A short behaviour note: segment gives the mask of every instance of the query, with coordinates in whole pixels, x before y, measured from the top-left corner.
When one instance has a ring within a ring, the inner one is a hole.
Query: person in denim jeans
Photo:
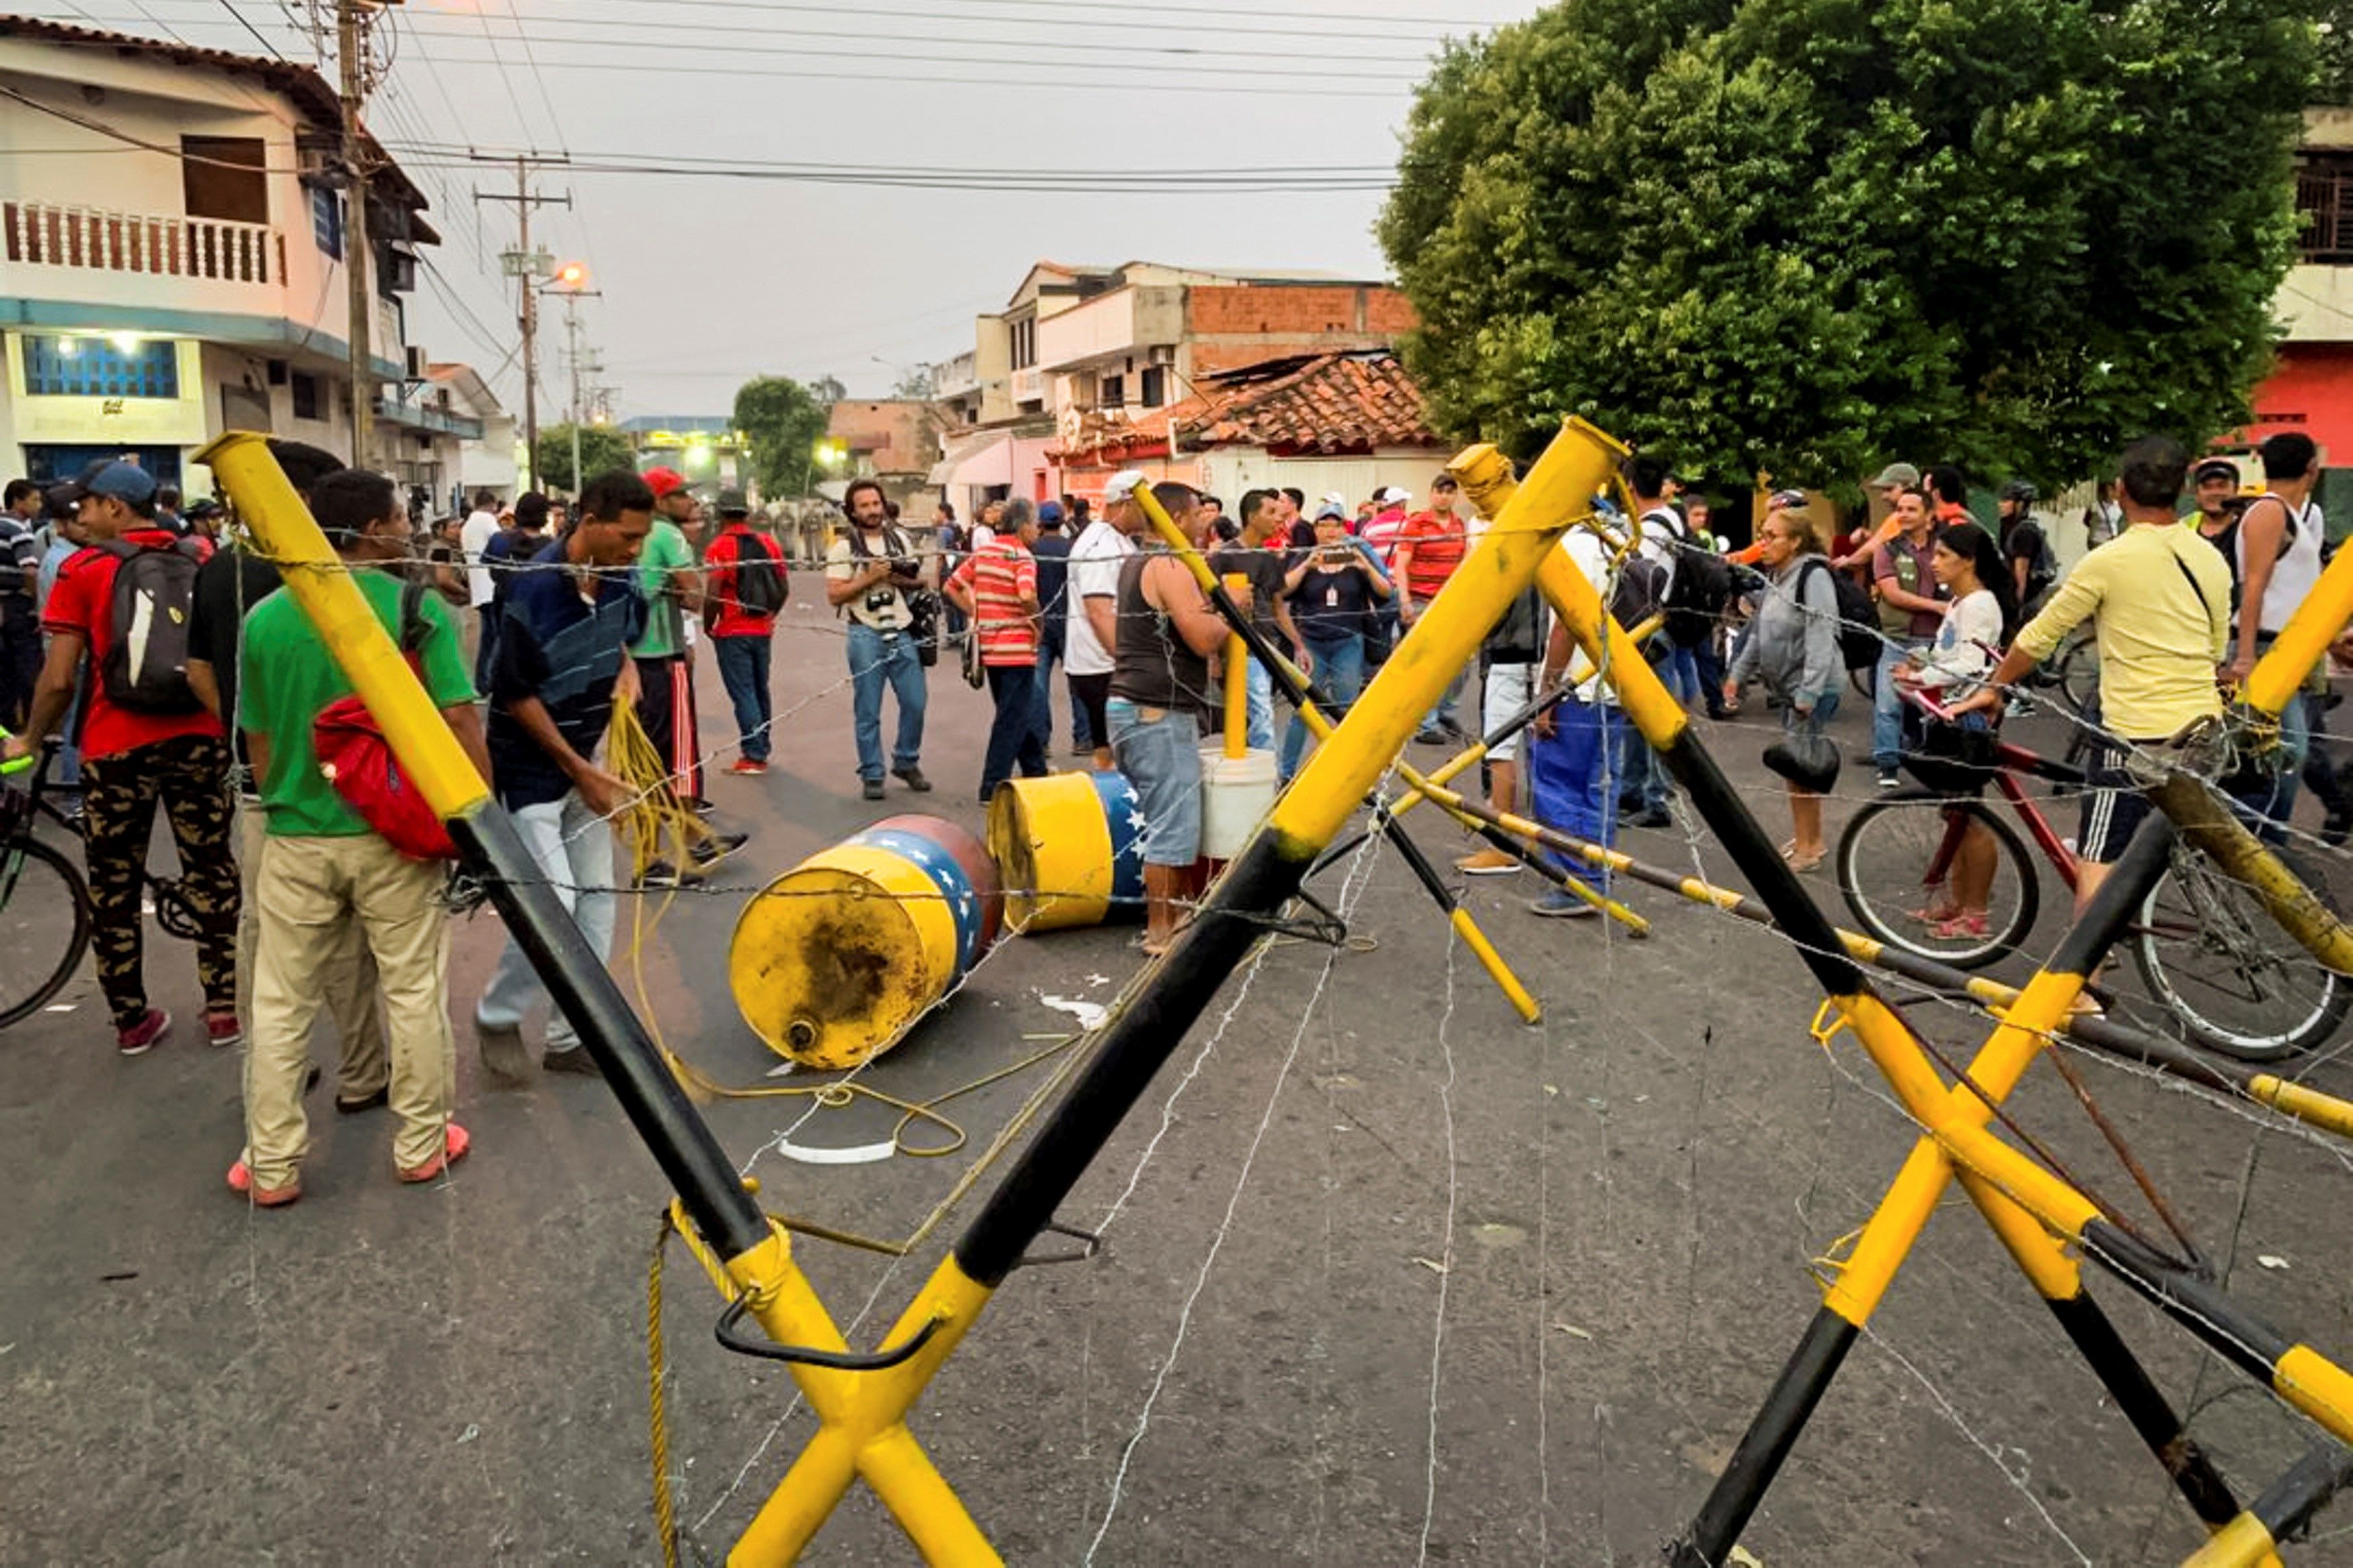
[[[1119,626],[1105,725],[1118,766],[1136,790],[1141,814],[1146,922],[1142,950],[1154,958],[1166,952],[1176,933],[1176,897],[1199,857],[1201,769],[1199,716],[1209,709],[1208,658],[1223,648],[1227,627],[1183,563],[1156,547],[1128,557],[1120,565],[1115,608]],[[1154,487],[1154,496],[1197,548],[1202,527],[1197,495],[1188,486],[1166,481]]]
[[[899,712],[891,771],[916,793],[928,793],[932,786],[919,764],[927,696],[926,678],[910,626],[913,618],[906,595],[926,585],[925,569],[905,535],[889,522],[886,497],[876,480],[852,481],[843,501],[850,525],[828,551],[828,602],[849,620],[847,651],[852,683],[854,731],[863,799],[874,802],[884,798],[881,701],[886,683],[896,698]]]
[[[1873,553],[1872,570],[1883,637],[1874,697],[1873,759],[1881,790],[1896,788],[1907,723],[1905,709],[1894,679],[1894,671],[1924,652],[1942,624],[1945,606],[1933,573],[1933,528],[1926,494],[1915,487],[1894,491],[1895,518],[1901,530],[1896,538]]]
[[[1370,551],[1348,536],[1345,513],[1336,503],[1325,502],[1314,519],[1315,548],[1302,554],[1284,576],[1285,592],[1314,680],[1334,700],[1335,710],[1324,716],[1336,724],[1362,689],[1366,668],[1366,631],[1378,606],[1390,597],[1393,586]],[[1279,758],[1279,776],[1285,784],[1295,774],[1309,734],[1303,720],[1294,713]]]

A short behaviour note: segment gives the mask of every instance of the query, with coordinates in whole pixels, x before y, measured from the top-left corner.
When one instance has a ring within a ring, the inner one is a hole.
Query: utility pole
[[[348,289],[348,331],[353,467],[370,468],[373,452],[373,407],[376,385],[373,364],[373,301],[371,297],[368,193],[372,167],[360,124],[367,82],[365,0],[337,0],[340,65],[343,154],[350,180],[344,255]]]
[[[562,290],[565,311],[566,350],[571,386],[568,422],[571,427],[572,469],[575,492],[586,482],[582,469],[580,428],[586,416],[583,397],[582,373],[601,374],[604,368],[600,363],[584,364],[578,337],[577,302],[584,297],[602,298],[601,291],[575,289]]]
[[[522,153],[513,157],[517,189],[513,194],[474,191],[476,201],[512,202],[518,210],[519,241],[517,249],[501,254],[502,274],[518,279],[521,293],[522,362],[524,379],[524,489],[539,489],[536,452],[538,427],[536,389],[537,297],[540,279],[554,273],[554,258],[543,249],[534,250],[531,239],[530,214],[536,205],[572,206],[570,194],[559,197],[538,195],[530,188],[531,170],[536,166],[568,163],[567,156]],[[504,162],[481,157],[480,162]]]

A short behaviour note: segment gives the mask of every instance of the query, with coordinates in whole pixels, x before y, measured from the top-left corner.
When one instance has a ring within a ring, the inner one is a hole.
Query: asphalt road
[[[1541,1026],[1522,1026],[1388,853],[1375,848],[1323,880],[1351,914],[1347,950],[1282,942],[1229,983],[1063,1213],[1106,1240],[1099,1258],[1017,1272],[917,1411],[914,1430],[1009,1561],[1161,1563],[1644,1563],[1685,1523],[1820,1300],[1810,1269],[1868,1215],[1912,1141],[1852,1040],[1809,1037],[1817,994],[1776,936],[1654,892],[1635,890],[1651,938],[1530,918],[1528,875],[1474,882],[1470,906],[1547,1007]],[[237,1059],[188,1040],[121,1060],[88,976],[0,1046],[0,1563],[650,1563],[644,1286],[664,1185],[598,1082],[488,1089],[461,1031],[459,1113],[478,1142],[447,1185],[396,1185],[383,1117],[318,1115],[300,1205],[253,1213],[221,1185],[240,1138]],[[2200,1539],[2187,1512],[1969,1209],[1947,1203],[1745,1539],[1766,1565],[2178,1563]],[[669,1042],[722,1082],[794,1088],[735,1016],[724,977],[731,924],[751,889],[875,817],[919,807],[971,826],[986,700],[939,670],[926,758],[937,793],[859,801],[839,637],[804,605],[778,644],[779,767],[765,780],[715,779],[721,809],[757,836],[708,890],[680,898],[642,942],[644,997]],[[2086,1081],[2243,1300],[2325,1349],[2353,1353],[2340,1152],[2094,1060]],[[829,1110],[804,1097],[716,1100],[704,1113],[772,1205],[885,1239],[915,1232],[1061,1058],[942,1106],[968,1140],[955,1154],[834,1166],[786,1158],[776,1145],[843,1149],[890,1138],[896,1112],[871,1101]],[[723,1352],[709,1335],[720,1301],[676,1251],[668,1288],[670,1465],[691,1552],[719,1559],[814,1428],[779,1368]],[[1012,941],[865,1083],[911,1100],[940,1095],[1039,1051],[1074,1026],[1064,1001],[1108,1003],[1140,962],[1117,927]],[[2249,1498],[2298,1454],[2306,1430],[2110,1282],[2094,1289]],[[805,1240],[796,1253],[854,1342],[872,1344],[955,1230],[953,1214],[906,1260]],[[2038,1067],[2016,1101],[2021,1120],[2127,1214],[2147,1212],[2052,1073]],[[854,1491],[809,1556],[828,1564],[913,1560],[881,1507]],[[1763,713],[1703,730],[1778,831]],[[501,937],[487,914],[459,929],[452,979],[461,1023]],[[158,1000],[193,1020],[195,980],[186,950],[157,936],[149,966]],[[1705,834],[1678,829],[1628,837],[1650,859],[1721,869]],[[1987,1025],[1946,1004],[1911,1008],[1930,1037],[1966,1052]],[[733,733],[713,669],[700,677],[707,742]],[[1420,842],[1451,858],[1460,836],[1417,813]],[[2353,1563],[2343,1534],[2290,1560]],[[2315,1081],[2353,1092],[2353,1074],[2330,1062]]]

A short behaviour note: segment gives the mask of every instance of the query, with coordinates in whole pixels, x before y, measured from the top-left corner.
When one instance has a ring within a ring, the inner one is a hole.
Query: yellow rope
[[[654,1512],[665,1568],[678,1568],[679,1559],[674,1504],[670,1470],[670,1454],[665,1405],[665,1355],[662,1325],[662,1279],[667,1243],[674,1232],[670,1212],[666,1206],[650,1254],[647,1293],[648,1311],[647,1340],[649,1373],[649,1421]]]

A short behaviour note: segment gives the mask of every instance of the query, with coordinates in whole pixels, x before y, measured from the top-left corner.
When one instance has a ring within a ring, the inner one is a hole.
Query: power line
[[[1296,82],[1356,81],[1409,81],[1419,79],[1419,71],[1405,68],[1388,70],[1334,70],[1317,61],[1291,66],[1216,66],[1217,75],[1222,79],[1272,79]],[[709,43],[690,40],[586,37],[565,37],[543,40],[559,47],[627,51],[636,56],[646,51],[685,52],[706,58],[712,52]],[[796,46],[730,45],[724,50],[728,56],[780,56],[788,58],[874,61],[878,57],[872,48],[840,49]],[[962,47],[958,53],[913,53],[893,48],[888,58],[891,62],[988,67],[1000,62],[976,58],[967,51],[979,41],[893,38],[891,42],[927,42]],[[1155,59],[1103,61],[1090,68],[1140,72],[1166,70],[1166,61]],[[415,29],[417,37],[471,41],[470,30]],[[558,59],[557,65],[576,66],[581,62]],[[1007,59],[1004,64],[1026,64],[1030,62]],[[1412,63],[1399,57],[1400,68]]]
[[[1264,50],[1252,45],[1148,44],[1060,39],[1030,40],[1002,36],[975,38],[930,34],[893,33],[887,36],[889,43],[1007,48],[1030,53],[1040,51],[1103,53],[1205,61],[1229,55],[1261,56]],[[766,26],[699,21],[691,25],[695,35],[728,34],[769,37],[805,37],[881,42],[871,27],[854,29],[789,26]],[[638,40],[597,40],[569,37],[573,28],[649,29],[673,34],[679,29],[670,22],[615,18],[558,17],[543,13],[530,13],[531,21],[559,22],[567,36],[547,42],[633,44]],[[1316,60],[1420,66],[1426,54],[1336,54],[1317,50]],[[417,29],[422,37],[471,37],[464,28]],[[1321,40],[1356,37],[1341,32],[1303,35]],[[672,47],[707,47],[687,41],[667,45]],[[511,12],[520,21],[525,14]]]
[[[630,10],[663,8],[721,9],[738,14],[835,16],[864,22],[906,20],[957,22],[991,28],[1034,27],[1060,32],[1077,27],[1132,34],[1140,26],[1135,14],[1082,0],[966,0],[966,5],[1082,12],[1086,15],[1017,16],[935,9],[881,9],[834,0],[631,0]],[[1514,18],[1413,17],[1341,13],[1303,12],[1258,7],[1188,7],[1183,12],[1188,37],[1204,34],[1271,37],[1421,39],[1503,26]],[[573,25],[584,19],[572,11],[522,13],[513,14],[525,19]],[[418,6],[417,15],[456,17],[468,14],[464,6]],[[1301,23],[1303,26],[1258,26],[1208,19],[1222,16],[1242,17],[1252,23]],[[209,0],[153,0],[157,4],[204,5]]]
[[[222,5],[270,55],[282,62],[286,62],[286,58],[272,42],[260,32],[237,8],[233,0],[219,0]]]
[[[576,71],[623,72],[639,77],[684,76],[700,79],[722,77],[804,80],[844,80],[867,84],[897,83],[932,86],[1015,87],[1050,88],[1061,91],[1113,91],[1129,95],[1166,93],[1299,98],[1308,95],[1303,87],[1231,86],[1163,78],[1106,82],[1086,76],[1028,77],[907,74],[892,71],[739,68],[713,66],[652,66],[638,62],[562,61],[562,68]],[[1335,87],[1313,94],[1319,99],[1395,99],[1398,91]],[[440,65],[485,68],[494,62],[484,58],[430,56]],[[1147,67],[1114,68],[1145,70]]]

